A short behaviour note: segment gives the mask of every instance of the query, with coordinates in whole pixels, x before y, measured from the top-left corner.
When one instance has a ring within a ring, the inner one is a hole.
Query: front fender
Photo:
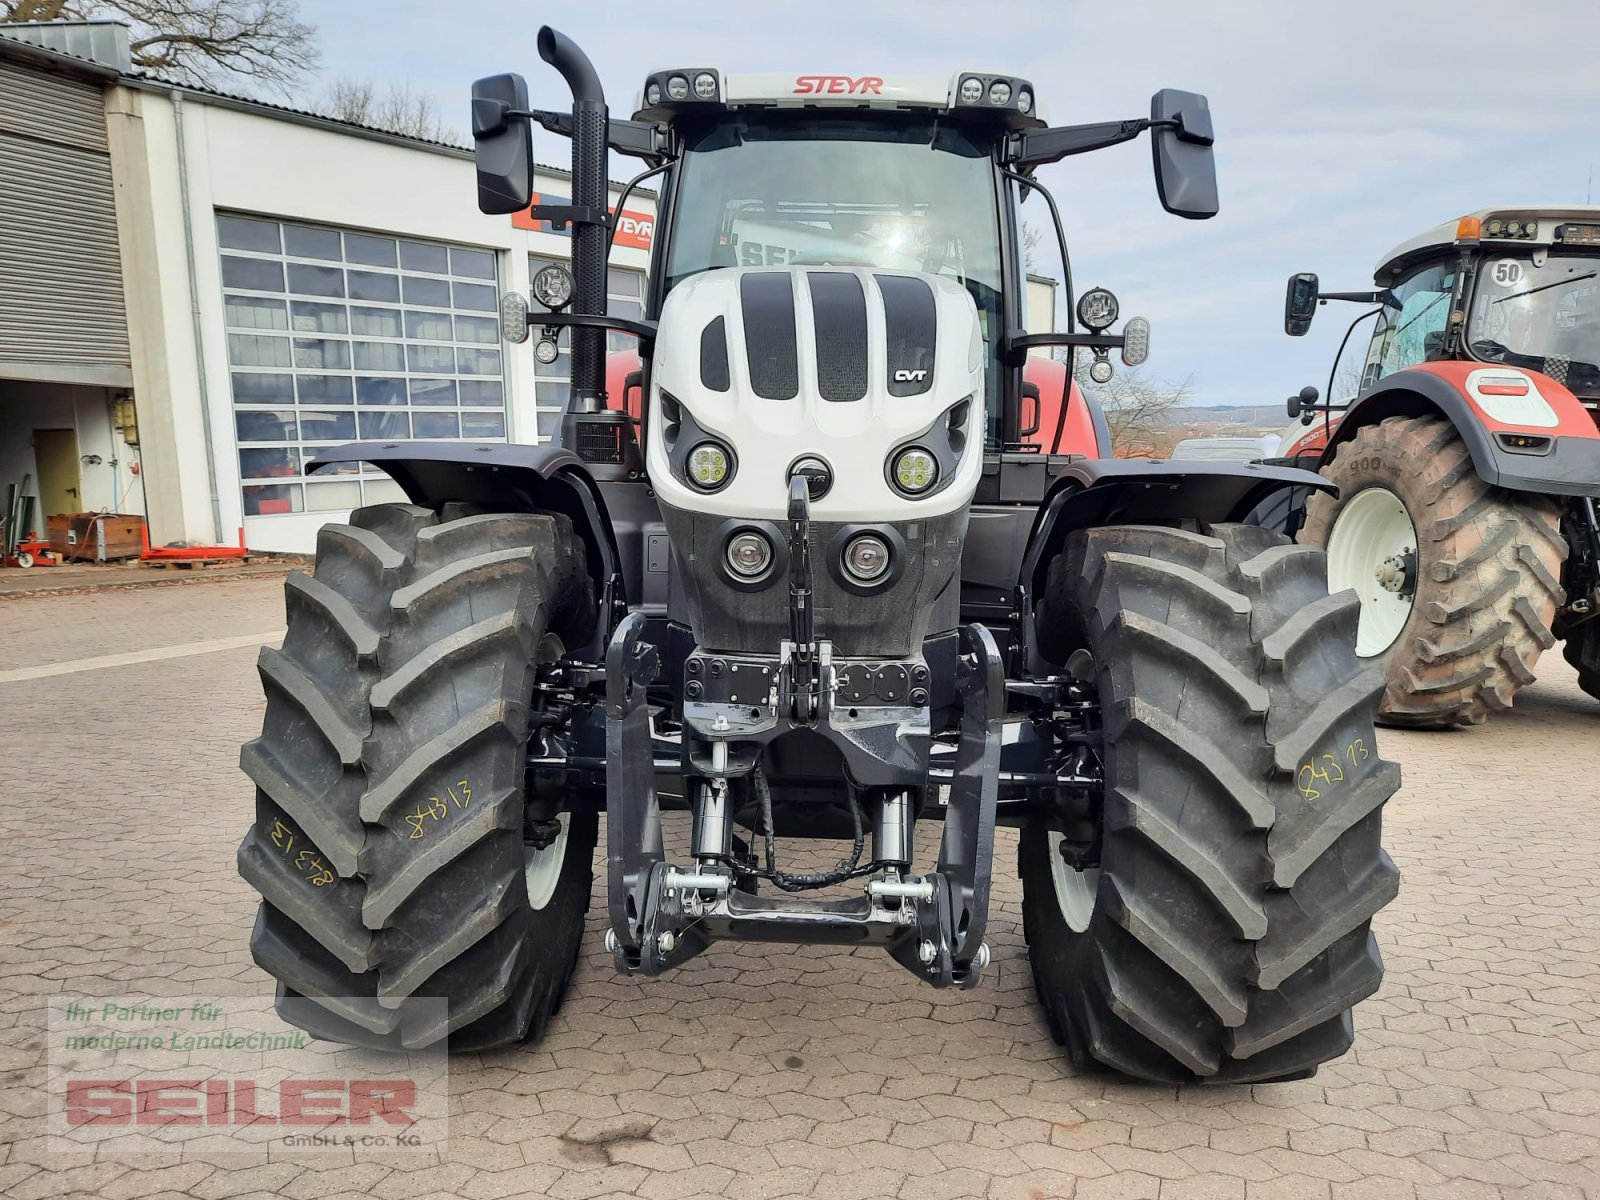
[[[1049,565],[1072,530],[1116,524],[1167,524],[1182,518],[1211,524],[1240,520],[1272,492],[1287,487],[1306,487],[1337,494],[1337,488],[1319,475],[1297,468],[1245,463],[1190,461],[1179,463],[1147,460],[1103,459],[1077,461],[1069,466],[1041,508],[1021,570],[1020,582],[1035,600],[1041,593]]]
[[[1360,428],[1397,416],[1442,416],[1451,423],[1467,447],[1478,475],[1486,482],[1510,490],[1566,496],[1600,496],[1600,434],[1594,418],[1568,389],[1542,373],[1518,367],[1500,367],[1492,363],[1452,361],[1422,364],[1390,374],[1356,399],[1342,418],[1323,455],[1324,466]],[[1553,415],[1554,423],[1526,424],[1499,419],[1471,395],[1467,380],[1472,373],[1485,370],[1525,376]],[[1539,452],[1512,449],[1503,444],[1500,435],[1518,435],[1546,439]]]
[[[351,442],[322,451],[308,470],[338,463],[367,462],[378,466],[399,484],[413,503],[433,509],[451,501],[472,504],[497,512],[555,511],[566,514],[585,543],[597,595],[620,574],[617,546],[602,497],[584,462],[571,452],[556,446],[456,441]]]

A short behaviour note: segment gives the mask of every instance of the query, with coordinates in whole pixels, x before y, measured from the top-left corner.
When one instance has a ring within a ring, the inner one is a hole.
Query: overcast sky
[[[303,4],[304,15],[320,25],[324,75],[406,80],[433,97],[462,130],[471,80],[510,69],[528,76],[535,105],[565,107],[560,79],[539,61],[533,42],[541,19],[583,44],[600,71],[613,112],[628,115],[646,71],[673,65],[716,65],[727,71],[882,74],[999,70],[1034,80],[1047,119],[1064,124],[1144,116],[1152,92],[1166,85],[1208,94],[1213,112],[1222,212],[1209,222],[1185,221],[1162,212],[1154,191],[1147,139],[1069,160],[1042,173],[1061,206],[1079,285],[1110,286],[1127,315],[1144,314],[1154,325],[1150,371],[1166,379],[1193,375],[1198,402],[1272,404],[1309,381],[1322,387],[1353,307],[1330,304],[1302,340],[1282,334],[1284,278],[1295,270],[1316,270],[1329,290],[1367,288],[1378,256],[1412,234],[1480,207],[1519,203],[1583,203],[1600,153],[1600,4],[1592,0],[1339,0],[1164,0],[1092,5],[1076,0],[810,0],[806,3],[706,0],[629,4],[537,4],[509,0],[344,0]],[[549,137],[535,146],[542,161],[566,161],[566,146]],[[1052,253],[1039,266],[1054,275]]]

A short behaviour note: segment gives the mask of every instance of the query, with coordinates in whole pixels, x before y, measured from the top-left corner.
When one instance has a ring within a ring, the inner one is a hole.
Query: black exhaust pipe
[[[601,82],[589,58],[571,39],[546,25],[537,34],[537,48],[541,58],[563,76],[573,97],[573,115],[571,204],[577,209],[606,214],[608,209],[607,160],[608,114]],[[598,317],[606,312],[608,230],[605,225],[575,221],[572,226],[573,313]],[[572,377],[568,413],[594,413],[603,408],[605,339],[604,330],[576,327],[572,329]]]

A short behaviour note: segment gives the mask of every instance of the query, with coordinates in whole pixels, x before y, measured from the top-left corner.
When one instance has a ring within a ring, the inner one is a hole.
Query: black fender
[[[1319,475],[1298,468],[1229,462],[1088,459],[1070,463],[1041,507],[1020,572],[1019,584],[1028,592],[1023,620],[1032,623],[1032,603],[1042,592],[1051,560],[1059,553],[1069,533],[1077,529],[1126,524],[1165,524],[1184,519],[1213,524],[1241,520],[1269,495],[1285,487],[1314,488],[1337,495],[1337,488]]]
[[[1391,417],[1442,416],[1453,425],[1467,447],[1477,474],[1487,483],[1510,490],[1566,496],[1600,496],[1600,438],[1561,436],[1555,428],[1543,453],[1518,452],[1501,446],[1471,404],[1447,379],[1425,370],[1402,370],[1381,380],[1350,405],[1324,450],[1321,465],[1326,466],[1340,446],[1353,439],[1358,430]]]
[[[613,606],[625,604],[617,542],[599,489],[581,458],[557,446],[442,441],[351,442],[320,452],[308,470],[336,463],[365,462],[378,466],[401,486],[411,503],[435,509],[448,502],[472,503],[497,512],[557,511],[568,516],[585,544],[597,597],[605,597],[609,588]]]

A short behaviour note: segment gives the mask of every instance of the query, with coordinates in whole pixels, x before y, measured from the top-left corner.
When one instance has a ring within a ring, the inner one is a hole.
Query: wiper
[[[1559,280],[1521,292],[1499,298],[1492,302],[1497,305],[1510,300],[1523,298],[1556,287],[1589,279],[1595,278],[1600,272],[1591,271],[1585,274],[1565,279]]]
[[[1450,296],[1450,292],[1441,292],[1435,300],[1421,310],[1403,325],[1396,330],[1396,336],[1404,331]]]

